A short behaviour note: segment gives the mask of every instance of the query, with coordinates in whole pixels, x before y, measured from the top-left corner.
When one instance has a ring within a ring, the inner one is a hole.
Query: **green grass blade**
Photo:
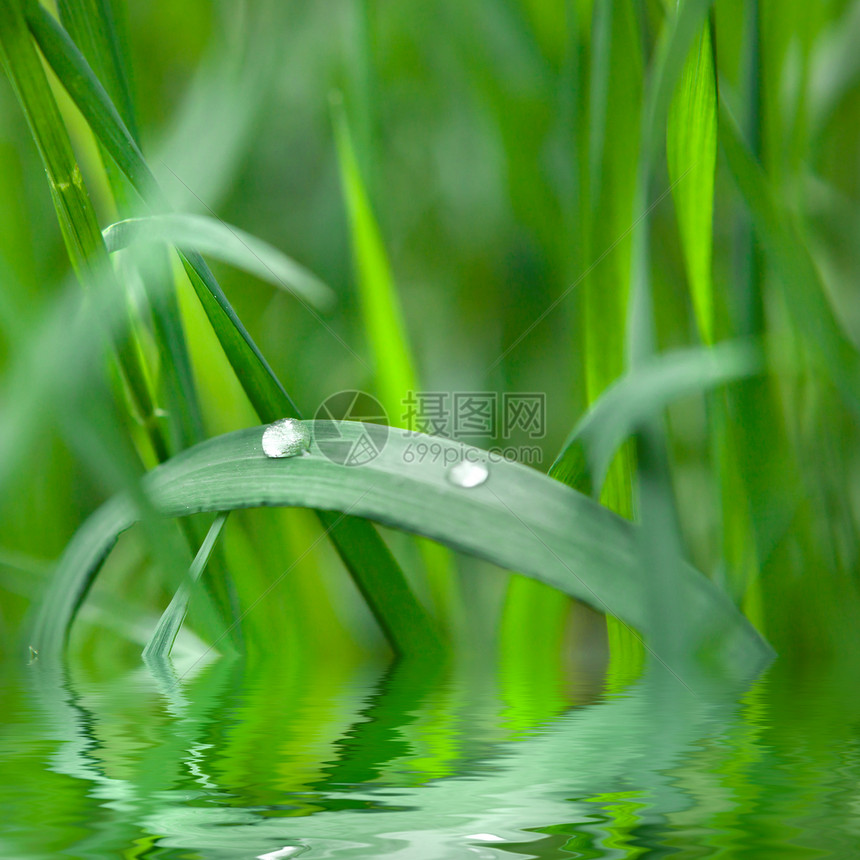
[[[640,151],[640,182],[644,179],[643,170],[649,175],[666,128],[666,122],[678,82],[683,72],[692,44],[705,25],[713,0],[684,0],[670,18],[659,41],[648,79],[644,96],[642,135],[642,145]]]
[[[611,254],[590,273],[584,285],[586,388],[588,402],[593,403],[623,372],[625,363],[624,326],[630,294],[630,262],[631,246],[629,231],[634,215],[636,187],[636,153],[639,145],[643,80],[643,60],[635,12],[631,4],[606,4],[606,9],[594,9],[596,42],[593,46],[591,94],[602,101],[590,103],[589,109],[596,122],[605,125],[599,138],[592,131],[590,146],[601,145],[600,151],[590,151],[590,218],[592,255],[612,248]],[[632,488],[635,465],[630,448],[624,447],[613,465],[601,500],[610,510],[629,519],[633,516]],[[630,678],[637,674],[642,662],[641,646],[615,618],[608,618],[607,623],[614,676]],[[600,44],[601,40],[608,42],[608,48]]]
[[[88,374],[101,355],[100,341],[92,336],[93,329],[102,326],[114,330],[120,329],[123,321],[121,296],[101,282],[99,292],[82,306],[80,297],[70,292],[55,310],[7,379],[0,398],[5,419],[0,424],[0,488],[6,489],[28,453],[39,447],[46,403],[55,404],[61,412],[78,408],[77,400],[88,386]],[[411,641],[419,641],[421,650],[437,654],[440,649],[438,637],[419,603],[406,587],[403,573],[380,536],[370,523],[320,512],[320,517],[343,561],[362,591],[366,593],[373,576],[383,576],[389,589],[400,595],[398,607],[390,610],[386,594],[375,595],[378,605],[370,604],[385,630],[399,629],[398,617],[410,618],[412,623],[404,635]],[[60,595],[46,616],[52,611],[67,612],[69,607]],[[399,642],[393,641],[394,648],[402,650]],[[389,610],[394,620],[387,618]]]
[[[230,513],[218,513],[215,518],[189,569],[187,581],[183,582],[160,619],[142,653],[144,660],[164,660],[169,656],[178,633],[186,616],[191,590],[204,571],[214,548]]]
[[[565,256],[561,270],[566,283],[575,283],[591,263],[593,219],[589,197],[598,193],[602,173],[609,76],[602,73],[610,64],[608,29],[613,11],[608,3],[595,7],[593,17],[570,1],[563,6],[564,47],[560,72],[556,112],[566,150],[567,182],[561,197],[562,221],[554,228],[562,235]],[[507,686],[505,694],[517,697],[517,688],[531,705],[531,683],[536,677],[549,678],[564,671],[559,657],[566,652],[572,621],[577,613],[569,598],[532,579],[513,576],[508,585],[500,625],[501,674]],[[591,36],[591,78],[582,59]],[[577,356],[577,375],[582,374],[587,356]],[[586,338],[587,325],[582,325],[581,338]],[[519,152],[515,147],[510,147],[511,159]],[[528,679],[524,685],[518,685],[516,678]],[[574,302],[584,297],[581,289]],[[574,310],[574,320],[580,315]]]
[[[690,348],[662,354],[638,366],[612,386],[600,397],[571,433],[549,471],[549,475],[569,484],[573,482],[590,487],[593,494],[599,493],[616,451],[625,440],[677,399],[702,392],[761,371],[762,363],[760,352],[750,344],[739,342],[726,342],[710,348]]]
[[[491,462],[487,481],[468,490],[455,485],[448,479],[446,460],[408,463],[403,453],[414,440],[414,433],[392,430],[378,458],[361,467],[340,466],[319,450],[316,438],[325,438],[331,422],[314,422],[309,424],[314,440],[309,455],[272,461],[261,452],[262,428],[251,428],[212,439],[187,451],[151,472],[144,481],[147,494],[165,516],[183,516],[197,512],[268,506],[302,506],[345,512],[423,535],[505,567],[522,571],[625,621],[649,638],[655,633],[646,604],[647,583],[640,577],[637,528],[584,496],[534,470],[508,462]],[[86,594],[96,570],[120,533],[135,521],[135,508],[120,496],[101,508],[69,544],[37,619],[30,643],[48,658],[59,654],[76,610]],[[712,657],[724,659],[727,671],[748,670],[750,664],[769,659],[769,648],[720,590],[690,568],[679,566],[679,577],[674,581],[692,639],[685,644],[693,650],[707,646]],[[360,422],[340,422],[337,430],[353,445],[368,432]],[[460,443],[437,440],[450,453],[461,452]],[[485,452],[467,447],[465,457],[482,460]]]
[[[343,189],[348,215],[356,272],[367,336],[372,352],[378,393],[392,424],[401,424],[404,398],[417,388],[417,379],[408,343],[408,337],[383,241],[363,182],[342,103],[339,94],[332,99],[333,118]]]
[[[162,279],[171,284],[173,276],[166,253],[149,253],[145,266],[138,266],[152,314],[152,330],[161,358],[163,390],[176,449],[181,449],[203,439],[203,423],[175,289],[157,291],[152,279]],[[59,16],[69,35],[80,48],[127,129],[132,142],[140,142],[129,74],[130,63],[121,20],[117,22],[111,0],[60,0],[58,7]],[[129,181],[105,147],[99,144],[101,157],[118,211],[124,216],[135,214],[139,204]],[[31,29],[47,28],[47,37],[67,41],[61,27],[56,27],[53,19],[39,21],[46,13],[39,8],[31,11]],[[66,44],[65,50],[54,50],[54,54],[74,56]],[[79,62],[78,68],[87,77],[87,69]]]
[[[402,636],[388,640],[396,651],[403,651],[403,642],[420,639],[424,650],[436,652],[440,645],[425,612],[408,587],[403,573],[382,539],[371,525],[348,517],[332,519],[321,513],[320,517],[341,558],[364,596],[370,600],[370,606],[384,631],[403,631]],[[245,369],[238,374],[256,412],[264,420],[270,422],[286,416],[299,416],[298,411],[245,330],[202,258],[196,252],[180,253],[186,272],[233,367]],[[384,591],[370,594],[369,583],[375,572],[388,578],[389,588],[396,589],[403,602],[393,609]],[[422,622],[405,625],[401,622],[401,617]]]
[[[795,459],[786,442],[775,379],[762,377],[742,384],[722,398],[713,398],[710,413],[714,436],[713,457],[720,478],[723,548],[728,588],[753,622],[763,629],[765,622],[762,612],[760,571],[774,544],[774,535],[780,533],[780,518],[772,512],[786,507],[786,501],[795,498]],[[732,279],[734,330],[741,336],[761,337],[766,330],[763,289],[765,279],[762,250],[742,199],[735,202]],[[742,107],[742,131],[756,159],[761,159],[763,138],[763,76],[760,9],[757,0],[744,6],[738,90]]]
[[[57,7],[60,19],[68,32],[88,59],[135,140],[139,139],[125,48],[121,41],[110,0],[58,0]]]
[[[372,208],[340,94],[331,98],[334,127],[342,185],[346,206],[365,331],[371,348],[377,391],[392,426],[403,426],[406,421],[404,402],[411,392],[419,390],[419,380],[414,364],[408,336],[383,239]],[[422,543],[421,549],[430,592],[438,616],[448,622],[457,608],[454,575],[450,556],[439,547]]]
[[[336,534],[337,548],[353,579],[391,645],[399,656],[440,659],[446,647],[435,622],[414,596],[396,561],[387,546],[373,526],[364,519],[349,514],[358,512],[350,508],[343,509],[343,513],[336,513],[318,506],[319,517],[328,534]]]
[[[323,309],[333,306],[335,298],[331,289],[306,269],[274,247],[234,226],[209,216],[188,214],[165,214],[124,220],[107,227],[103,232],[108,251],[112,253],[137,242],[161,241],[180,247],[194,248],[199,252],[235,266],[287,292],[291,292],[315,307]]]
[[[66,130],[20,9],[12,0],[0,2],[0,55],[24,113],[46,170],[52,197],[71,263],[82,284],[91,288],[98,278],[107,276],[110,264],[89,197]],[[119,363],[128,385],[135,409],[146,426],[153,449],[158,459],[167,459],[167,445],[156,419],[154,406],[139,355],[129,339],[119,338],[115,342]]]
[[[141,196],[157,210],[165,210],[166,204],[162,194],[140,151],[86,60],[56,20],[38,5],[30,10],[29,24],[46,58],[92,129],[98,141],[110,154]],[[236,314],[202,257],[195,251],[179,252],[184,267],[226,355],[261,419],[271,421],[297,412],[294,405]]]
[[[594,255],[611,253],[590,271],[584,285],[584,336],[586,356],[586,386],[588,401],[593,402],[624,370],[624,330],[629,294],[630,272],[630,228],[634,215],[636,183],[636,162],[640,133],[643,67],[635,16],[629,4],[612,4],[612,12],[595,10],[596,25],[608,32],[594,36],[610,43],[609,53],[604,56],[599,44],[592,47],[596,53],[592,65],[592,98],[602,97],[605,103],[589,105],[597,122],[606,123],[603,133],[597,137],[592,131],[591,146],[602,144],[601,152],[590,152],[590,171],[591,233],[590,246]],[[628,504],[626,510],[616,512],[630,515]]]
[[[90,126],[98,141],[110,155],[141,196],[149,201],[159,210],[166,208],[154,177],[146,163],[137,144],[107,93],[84,56],[58,21],[39,3],[26,3],[27,22],[45,58]]]
[[[643,60],[635,11],[631,4],[595,4],[591,17],[588,108],[580,108],[580,125],[588,130],[582,134],[580,223],[583,235],[569,240],[583,249],[582,320],[586,401],[591,403],[624,372],[624,331],[630,284],[630,226],[633,219],[636,185],[636,159],[640,136]],[[535,583],[521,579],[512,581],[506,611],[508,629],[526,629],[528,640],[547,639],[548,624],[555,624],[556,651],[561,642],[569,614],[563,596],[544,590],[541,597]],[[624,448],[614,466],[601,502],[615,512],[625,517],[632,517],[632,480],[634,465],[628,449]],[[619,622],[608,618],[615,675],[634,676],[641,662],[638,645]],[[573,63],[584,47],[575,46]],[[623,662],[630,670],[618,669]]]
[[[83,179],[73,153],[69,139],[43,70],[18,7],[12,0],[4,0],[0,6],[0,44],[4,67],[24,112],[32,135],[42,157],[48,177],[52,197],[73,267],[83,278],[101,262],[104,252],[94,213],[83,185]]]
[[[637,173],[637,185],[631,245],[631,299],[627,325],[627,355],[632,365],[654,353],[653,314],[651,308],[648,237],[649,229],[649,215],[652,204],[650,188],[660,143],[664,139],[671,103],[693,41],[704,25],[713,0],[686,0],[667,21],[659,40],[643,96],[642,126]]]
[[[603,162],[607,154],[607,122],[630,119],[629,115],[623,117],[609,112],[610,100],[609,93],[612,86],[612,55],[613,47],[624,50],[623,40],[612,40],[613,23],[619,16],[620,9],[613,4],[599,3],[593,6],[590,39],[591,60],[590,64],[588,110],[588,142],[586,151],[588,155],[588,190],[592,199],[599,199],[603,173]],[[617,145],[620,141],[610,140],[609,147]]]
[[[160,392],[169,417],[175,451],[181,450],[203,439],[205,435],[198,394],[176,292],[170,258],[166,248],[150,248],[132,250],[117,262],[120,279],[127,284],[139,281],[151,311],[151,322],[155,343],[159,354]]]
[[[299,417],[299,410],[284,388],[239,318],[202,256],[196,251],[181,249],[179,255],[187,276],[231,365],[240,381],[255,411],[261,419],[270,422],[283,417]]]
[[[642,97],[641,125],[632,211],[628,277],[629,289],[626,331],[626,360],[629,367],[634,367],[655,351],[654,318],[651,302],[649,238],[649,213],[652,206],[650,187],[660,141],[664,138],[669,107],[693,39],[703,25],[711,0],[687,0],[666,21],[647,75]],[[622,501],[628,497],[629,491],[620,481],[610,478],[606,490],[617,496],[620,489]],[[655,428],[652,441],[659,447],[660,431]],[[622,449],[622,457],[632,458],[632,451],[627,447]],[[623,637],[620,644],[629,652],[629,637]],[[610,628],[610,642],[620,631]],[[658,476],[664,486],[668,485],[668,476]],[[632,467],[628,465],[626,471],[628,476],[632,474]],[[663,462],[662,458],[651,458],[655,462]],[[658,615],[652,615],[652,620],[657,623]],[[655,581],[654,588],[658,589],[661,584]],[[628,661],[634,664],[635,654]]]
[[[735,122],[725,105],[721,103],[720,118],[720,143],[729,167],[752,217],[754,228],[778,277],[777,281],[784,293],[785,303],[798,329],[807,339],[820,358],[822,367],[842,394],[845,401],[856,413],[860,413],[860,355],[843,331],[834,314],[815,264],[801,233],[779,203],[762,169],[744,144]]]
[[[162,211],[166,208],[163,196],[137,146],[84,58],[62,28],[50,15],[32,14],[29,23],[47,59],[99,140],[144,199],[148,199],[155,210]],[[270,422],[286,416],[297,416],[298,410],[236,314],[199,252],[180,249],[180,258],[191,283],[230,363],[260,419]],[[368,524],[352,524],[352,531],[363,529],[366,546],[362,548],[361,561],[352,558],[355,543],[346,536],[342,544],[338,535],[345,526],[342,520],[329,534],[344,562],[354,576],[372,558],[374,564],[392,578],[403,579],[403,574],[378,534]],[[417,616],[423,614],[418,601],[410,595],[410,612]],[[427,637],[427,649],[437,648],[435,637]],[[395,619],[386,619],[387,630],[397,626]],[[428,624],[416,628],[417,636],[428,630]]]
[[[667,157],[688,279],[700,334],[706,345],[714,342],[714,302],[711,270],[712,256],[712,230],[717,133],[717,106],[714,58],[709,26],[705,23],[688,56],[670,108],[667,132]]]

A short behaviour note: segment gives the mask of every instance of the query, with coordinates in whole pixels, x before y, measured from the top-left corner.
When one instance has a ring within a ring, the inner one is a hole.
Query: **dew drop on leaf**
[[[308,430],[301,421],[291,418],[285,418],[267,426],[262,436],[262,446],[264,454],[270,458],[285,458],[297,456],[309,450],[310,444],[310,435]]]
[[[478,462],[472,462],[467,460],[463,460],[450,468],[447,475],[449,481],[456,486],[464,488],[472,488],[483,484],[489,476],[489,470],[486,464]]]

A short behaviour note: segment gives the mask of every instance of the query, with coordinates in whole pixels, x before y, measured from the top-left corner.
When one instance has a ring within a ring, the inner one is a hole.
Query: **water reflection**
[[[219,660],[182,679],[170,665],[139,667],[107,684],[88,681],[78,672],[34,665],[3,681],[7,716],[0,748],[7,768],[0,780],[0,803],[5,811],[3,855],[19,857],[234,858],[332,857],[447,858],[706,856],[852,856],[860,833],[858,714],[849,674],[799,677],[777,663],[764,678],[746,684],[721,681],[687,670],[683,682],[657,663],[619,694],[587,677],[541,725],[513,728],[498,674],[489,666],[325,664],[304,659],[259,666]]]

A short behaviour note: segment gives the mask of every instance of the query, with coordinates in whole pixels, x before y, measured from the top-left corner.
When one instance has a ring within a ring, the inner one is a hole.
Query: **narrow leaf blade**
[[[366,331],[374,359],[375,374],[380,396],[393,424],[400,423],[404,397],[416,388],[416,376],[408,343],[408,338],[385,247],[360,172],[344,110],[339,100],[333,98],[333,110],[336,140],[342,181],[348,216],[356,271]]]
[[[178,633],[185,618],[192,587],[199,579],[205,569],[210,557],[230,513],[218,513],[215,518],[189,569],[187,581],[182,583],[158,623],[142,653],[144,660],[164,660],[169,656]]]
[[[712,46],[709,27],[706,22],[689,52],[669,113],[667,133],[667,157],[688,279],[700,334],[706,345],[714,342],[714,303],[711,271],[712,253],[712,230],[717,133],[717,101]]]
[[[843,331],[831,307],[815,263],[803,238],[779,203],[763,171],[744,143],[733,117],[721,102],[720,119],[720,142],[730,169],[752,217],[754,228],[778,276],[777,281],[784,293],[785,303],[797,326],[820,357],[822,366],[841,393],[848,406],[860,414],[860,355]]]
[[[550,469],[549,475],[567,483],[573,481],[586,482],[595,494],[599,491],[616,451],[623,441],[677,400],[752,375],[762,368],[760,352],[751,344],[740,342],[727,342],[711,348],[692,348],[665,353],[642,364],[622,378],[605,392],[572,431]]]
[[[329,308],[334,302],[334,293],[309,271],[274,247],[234,226],[212,217],[201,215],[172,213],[124,220],[109,226],[102,232],[109,251],[113,253],[137,242],[162,241],[181,247],[195,248],[199,252],[235,266],[285,291],[290,292],[318,308]]]

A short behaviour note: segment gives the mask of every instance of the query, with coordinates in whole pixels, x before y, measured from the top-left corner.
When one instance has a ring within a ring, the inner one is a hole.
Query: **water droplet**
[[[450,468],[447,475],[450,482],[459,487],[466,488],[472,488],[483,484],[489,476],[489,470],[486,464],[479,462],[474,462],[467,460],[463,460]]]
[[[282,848],[274,851],[259,855],[257,860],[285,860],[285,858],[292,858],[304,853],[309,850],[309,846],[300,844],[298,845],[285,846]]]
[[[310,435],[308,429],[301,421],[290,418],[286,418],[269,425],[263,433],[262,442],[263,451],[268,458],[282,458],[293,457],[308,451],[310,446]]]

